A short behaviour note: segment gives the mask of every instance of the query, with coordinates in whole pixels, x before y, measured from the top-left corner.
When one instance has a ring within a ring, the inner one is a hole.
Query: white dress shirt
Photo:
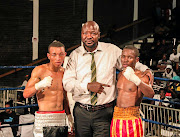
[[[67,92],[71,92],[74,100],[83,104],[91,104],[90,93],[87,88],[87,84],[91,82],[91,65],[92,55],[90,54],[85,50],[83,45],[82,45],[76,49],[70,54],[63,78],[63,84],[64,88]],[[121,68],[120,57],[122,53],[122,50],[118,47],[110,43],[98,42],[98,45],[95,51],[94,57],[96,65],[96,80],[97,82],[110,85],[110,87],[104,87],[104,93],[98,94],[97,104],[95,105],[100,105],[108,103],[116,99],[116,69],[120,69]]]
[[[177,53],[175,56],[174,53],[173,53],[171,54],[170,55],[169,60],[176,62],[179,62],[180,53]]]

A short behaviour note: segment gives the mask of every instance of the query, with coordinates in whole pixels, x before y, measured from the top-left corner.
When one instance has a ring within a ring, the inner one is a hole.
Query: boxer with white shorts
[[[35,123],[34,128],[35,126],[34,133],[35,137],[39,137],[48,136],[42,134],[50,134],[46,131],[48,131],[52,132],[46,127],[59,127],[59,128],[56,133],[53,133],[53,135],[50,135],[51,137],[60,136],[58,135],[61,130],[58,130],[64,126],[65,126],[65,113],[61,113],[64,109],[67,115],[68,121],[68,122],[72,129],[73,123],[73,119],[71,114],[70,113],[69,105],[66,91],[64,91],[62,84],[62,80],[64,72],[64,70],[62,67],[66,54],[64,45],[61,42],[57,41],[53,41],[49,46],[47,56],[50,61],[49,63],[43,64],[34,68],[31,74],[31,77],[28,82],[26,86],[23,94],[24,98],[28,98],[31,97],[36,94],[39,108],[39,111],[35,113]],[[47,130],[43,133],[44,128],[45,129]]]

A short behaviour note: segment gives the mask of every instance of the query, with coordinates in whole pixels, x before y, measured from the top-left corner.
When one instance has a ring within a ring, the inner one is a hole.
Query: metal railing
[[[179,124],[180,118],[180,110],[178,109],[177,109],[166,107],[154,105],[143,103],[141,103],[140,110],[141,110],[141,114],[144,119],[146,119],[154,121],[154,123],[149,122],[145,122],[144,125],[144,136],[155,136],[162,137],[160,136],[167,137],[176,136],[180,136],[180,128],[179,129],[176,127],[180,127],[180,123]]]

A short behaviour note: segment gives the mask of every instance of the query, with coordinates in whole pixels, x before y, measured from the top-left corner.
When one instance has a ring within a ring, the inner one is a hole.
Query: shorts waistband
[[[136,117],[140,117],[140,115],[139,106],[136,106],[124,108],[120,108],[116,106],[114,108],[114,112],[113,117],[121,118],[126,117],[132,117],[132,116]]]
[[[95,106],[87,104],[83,104],[78,102],[76,102],[76,105],[80,107],[85,109],[86,110],[90,112],[92,112],[106,108],[114,106],[115,102],[116,101],[112,101],[112,102],[106,104],[100,105],[95,105]]]
[[[65,113],[65,110],[61,110],[63,111],[36,111],[36,113],[41,114],[46,114],[59,113]]]

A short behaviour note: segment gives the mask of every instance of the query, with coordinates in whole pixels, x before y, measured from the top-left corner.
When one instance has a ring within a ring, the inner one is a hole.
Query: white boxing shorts
[[[49,136],[53,137],[60,136],[60,135],[65,133],[62,133],[67,131],[65,131],[66,123],[66,114],[64,110],[62,111],[36,111],[35,114],[35,118],[34,129],[33,134],[34,132],[34,137],[44,137]],[[67,134],[66,132],[65,134]]]

